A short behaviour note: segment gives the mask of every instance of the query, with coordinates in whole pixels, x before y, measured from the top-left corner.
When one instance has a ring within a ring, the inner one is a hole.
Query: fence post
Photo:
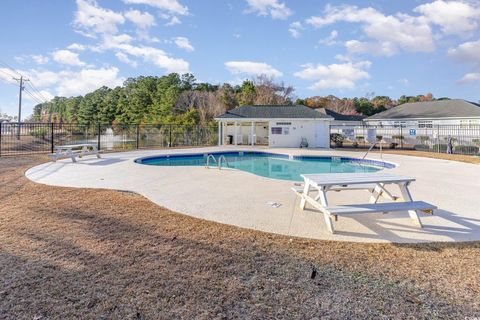
[[[97,150],[100,151],[101,145],[101,126],[99,122],[97,130],[98,129],[97,133],[98,135],[97,147]]]
[[[401,149],[403,149],[403,137],[404,139],[403,134],[403,128],[401,122],[400,125],[400,137]]]
[[[2,154],[2,122],[0,122],[0,158]]]
[[[54,153],[54,124],[52,121],[51,126],[51,153]]]
[[[172,145],[172,124],[170,124],[169,127],[169,146],[171,149]]]
[[[136,149],[139,149],[139,124],[136,124]]]

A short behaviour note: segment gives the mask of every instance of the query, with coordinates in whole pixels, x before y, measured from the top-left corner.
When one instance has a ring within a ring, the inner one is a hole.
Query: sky
[[[31,0],[2,0],[0,7],[0,112],[15,115],[18,108],[18,83],[11,78],[22,75],[27,78],[22,115],[31,114],[34,105],[53,97],[82,95],[103,86],[116,87],[129,77],[144,76],[161,76],[172,72],[193,73],[200,82],[240,84],[243,80],[263,74],[295,87],[297,97],[333,94],[340,97],[366,96],[372,94],[394,97],[432,93],[436,97],[448,97],[480,101],[480,0],[435,0],[427,1],[411,0],[333,1],[309,0]]]

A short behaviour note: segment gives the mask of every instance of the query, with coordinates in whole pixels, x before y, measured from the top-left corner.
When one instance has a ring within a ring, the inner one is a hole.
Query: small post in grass
[[[97,131],[98,137],[97,146],[97,150],[100,151],[101,143],[101,126],[99,122],[98,127],[98,133]]]
[[[51,153],[54,153],[54,124],[52,121],[51,126]]]

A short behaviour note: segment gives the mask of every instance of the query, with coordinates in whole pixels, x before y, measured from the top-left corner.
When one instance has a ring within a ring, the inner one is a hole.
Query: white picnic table
[[[64,158],[71,158],[72,162],[76,162],[76,157],[82,158],[84,156],[91,155],[95,155],[99,158],[101,158],[98,150],[96,144],[86,143],[82,144],[78,144],[64,145],[55,146],[55,152],[49,155],[52,159],[53,163],[54,162],[59,159]]]
[[[409,190],[409,186],[415,179],[411,177],[395,175],[386,173],[331,173],[329,174],[302,174],[301,176],[304,180],[304,184],[303,189],[297,188],[292,188],[301,198],[300,208],[303,210],[307,202],[323,214],[328,229],[332,234],[334,231],[332,217],[337,220],[338,216],[345,215],[379,212],[408,211],[411,218],[419,227],[423,227],[417,212],[433,213],[435,206],[422,201],[413,201],[411,194]],[[328,201],[327,192],[332,191],[342,191],[344,190],[367,190],[370,194],[370,198],[369,203],[363,204],[339,205],[331,206]],[[391,184],[397,185],[400,191],[401,197],[394,196],[384,187]],[[383,197],[393,201],[388,203],[377,203],[380,197]],[[314,197],[310,196],[311,191],[319,193]]]

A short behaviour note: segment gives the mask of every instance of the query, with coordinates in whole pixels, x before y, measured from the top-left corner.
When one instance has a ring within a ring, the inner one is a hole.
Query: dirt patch
[[[105,190],[77,189],[46,186],[32,183],[24,177],[23,171],[46,158],[0,158],[0,318],[20,319],[83,318],[138,318],[143,319],[210,318],[324,318],[328,319],[349,318],[460,318],[480,316],[480,243],[395,245],[391,244],[362,244],[296,239],[253,231],[201,220],[168,211],[135,194]]]
[[[423,151],[411,150],[383,149],[382,153],[389,154],[394,154],[411,156],[422,157],[455,161],[470,163],[475,164],[480,164],[480,156],[467,155],[453,154],[440,153]],[[364,154],[368,150],[362,149],[347,148],[337,149],[338,150],[358,152]],[[368,153],[380,153],[379,149],[374,149]]]

